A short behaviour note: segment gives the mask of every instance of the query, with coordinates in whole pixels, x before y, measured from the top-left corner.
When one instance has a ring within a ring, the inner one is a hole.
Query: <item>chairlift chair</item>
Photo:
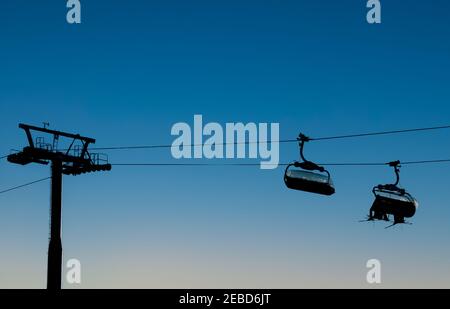
[[[379,220],[390,221],[388,216],[393,216],[394,220],[393,226],[394,225],[406,223],[405,218],[410,218],[414,216],[418,207],[418,203],[416,199],[404,189],[398,187],[400,179],[400,161],[389,162],[389,166],[393,167],[396,175],[396,182],[393,184],[379,185],[374,187],[372,191],[375,197],[375,199],[371,208],[368,220],[373,221]]]
[[[303,152],[305,143],[311,140],[301,133],[298,138],[300,149],[300,155],[302,162],[296,161],[288,165],[285,171],[284,179],[286,186],[290,189],[296,190],[329,196],[335,194],[335,188],[329,172],[325,168],[305,159]]]

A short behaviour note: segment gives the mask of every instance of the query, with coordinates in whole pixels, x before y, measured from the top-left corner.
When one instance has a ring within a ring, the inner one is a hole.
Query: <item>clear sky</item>
[[[250,1],[244,0],[82,1],[82,25],[67,24],[65,1],[5,1],[0,3],[0,135],[2,155],[24,146],[26,138],[17,125],[22,122],[39,125],[48,120],[53,128],[95,137],[99,146],[172,143],[171,128],[175,122],[192,122],[194,114],[202,114],[206,122],[280,122],[280,138],[295,138],[300,131],[316,136],[449,124],[450,104],[450,3],[446,0],[420,1],[382,0],[382,25],[369,25],[366,21],[366,1]],[[265,172],[256,167],[116,167],[110,172],[64,178],[63,213],[63,237],[64,259],[77,258],[82,262],[82,288],[371,288],[366,282],[366,261],[375,257],[382,262],[382,286],[387,288],[450,287],[450,215],[448,182],[449,165],[404,166],[401,184],[421,202],[413,225],[384,230],[385,224],[357,223],[366,216],[372,202],[371,187],[392,181],[393,173],[388,167],[330,167],[338,192],[331,198],[286,190],[283,181],[283,168]],[[49,199],[49,181],[0,195],[0,288],[45,288],[46,281]],[[449,131],[440,131],[350,140],[319,142],[307,146],[308,157],[320,162],[377,161],[437,159],[450,157]],[[0,161],[0,190],[50,175],[48,166],[17,166]],[[168,149],[108,152],[111,163],[174,162]],[[296,144],[281,145],[281,162],[297,159],[298,151]]]

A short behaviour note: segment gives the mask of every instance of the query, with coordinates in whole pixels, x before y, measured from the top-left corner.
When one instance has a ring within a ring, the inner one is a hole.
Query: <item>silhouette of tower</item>
[[[47,165],[51,162],[51,200],[50,223],[50,236],[48,256],[47,285],[47,290],[57,291],[61,289],[62,266],[61,218],[62,210],[62,183],[63,175],[78,175],[86,173],[104,171],[111,171],[111,166],[108,162],[106,155],[96,154],[90,154],[88,150],[89,145],[95,143],[95,139],[81,136],[77,134],[73,134],[57,131],[47,129],[46,124],[43,128],[22,124],[18,126],[25,131],[28,141],[28,145],[20,152],[12,154],[7,157],[8,161],[15,164],[26,165],[32,163]],[[53,144],[46,143],[44,137],[37,137],[35,141],[33,140],[32,131],[44,133],[53,136]],[[63,150],[58,150],[58,143],[61,137],[71,139],[71,143],[68,149]]]

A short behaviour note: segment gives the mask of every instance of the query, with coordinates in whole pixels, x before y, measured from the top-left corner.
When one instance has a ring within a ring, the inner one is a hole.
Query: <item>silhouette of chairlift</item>
[[[393,224],[387,227],[388,228],[400,224],[411,224],[406,222],[405,223],[405,218],[410,218],[414,216],[418,207],[418,202],[404,189],[398,187],[400,179],[400,161],[389,162],[389,167],[393,167],[396,175],[396,182],[393,184],[379,185],[374,187],[372,191],[375,197],[375,200],[370,210],[370,213],[367,221],[390,221],[389,216],[393,216],[394,218]]]
[[[325,168],[305,159],[303,152],[305,143],[311,139],[301,133],[298,138],[300,149],[300,156],[303,162],[296,161],[288,165],[285,171],[284,179],[286,186],[290,189],[302,191],[329,196],[335,194],[335,188],[329,172]],[[316,174],[315,171],[321,172]]]

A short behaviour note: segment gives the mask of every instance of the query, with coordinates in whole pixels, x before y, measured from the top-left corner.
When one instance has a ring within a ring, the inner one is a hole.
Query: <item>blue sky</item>
[[[2,153],[22,147],[27,140],[16,125],[21,122],[40,125],[45,120],[55,129],[96,137],[98,146],[172,143],[171,128],[175,122],[192,122],[194,114],[202,114],[206,122],[280,122],[280,138],[295,138],[299,132],[320,136],[449,124],[450,19],[448,1],[383,1],[382,25],[367,25],[365,1],[103,1],[82,1],[82,25],[67,25],[65,1],[30,2],[2,1],[0,12],[0,113]],[[63,223],[64,258],[79,258],[83,268],[82,287],[196,288],[211,287],[367,287],[365,261],[377,257],[383,264],[383,287],[450,287],[450,252],[445,245],[450,239],[448,165],[404,166],[401,182],[421,203],[413,225],[384,230],[384,225],[357,223],[366,215],[372,202],[371,187],[391,181],[393,175],[389,167],[330,168],[338,190],[335,196],[327,198],[287,190],[283,182],[283,170],[261,171],[257,167],[167,168],[116,167],[109,173],[64,178]],[[0,287],[45,287],[49,197],[49,184],[45,182],[0,196]],[[306,150],[309,158],[322,162],[414,160],[450,158],[449,131],[311,143]],[[17,167],[3,160],[0,164],[0,189],[48,176],[50,169],[40,166]],[[108,151],[111,163],[172,162],[169,149],[145,151]],[[281,145],[281,162],[297,159],[296,144]]]

